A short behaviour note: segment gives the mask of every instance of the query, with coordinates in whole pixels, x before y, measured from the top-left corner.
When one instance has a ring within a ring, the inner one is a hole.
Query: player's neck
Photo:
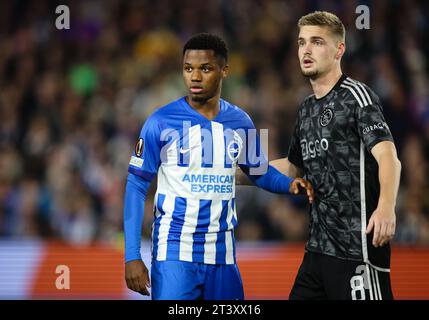
[[[312,79],[310,77],[310,82],[314,93],[316,98],[319,99],[323,97],[329,93],[339,80],[342,76],[342,72],[340,68],[336,68],[322,76]]]
[[[187,95],[186,99],[189,105],[199,113],[205,117],[210,120],[212,120],[216,117],[220,110],[220,94],[219,94],[205,101],[194,101],[188,96]]]

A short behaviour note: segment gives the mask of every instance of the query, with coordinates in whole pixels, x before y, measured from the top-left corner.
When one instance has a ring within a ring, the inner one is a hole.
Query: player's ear
[[[230,65],[226,64],[222,67],[222,77],[224,80],[227,76],[229,71],[229,66]]]
[[[337,48],[337,52],[335,58],[337,60],[341,59],[345,52],[345,43],[343,41],[339,41],[338,44]]]

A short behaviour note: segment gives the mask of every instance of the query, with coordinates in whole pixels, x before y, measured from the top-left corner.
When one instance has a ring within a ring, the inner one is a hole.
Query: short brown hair
[[[300,28],[303,26],[322,26],[326,27],[330,30],[332,34],[339,37],[343,41],[345,41],[345,28],[343,24],[339,18],[334,14],[329,12],[323,11],[316,11],[301,17],[298,22],[298,27]]]

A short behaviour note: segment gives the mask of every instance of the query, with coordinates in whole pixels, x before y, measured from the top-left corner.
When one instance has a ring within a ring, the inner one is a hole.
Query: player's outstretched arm
[[[312,186],[310,182],[305,179],[301,178],[303,175],[303,171],[301,169],[290,162],[287,157],[270,161],[270,164],[283,174],[294,179],[291,185],[291,194],[307,194],[310,203],[314,202],[314,191]]]
[[[146,200],[147,191],[150,185],[150,181],[131,173],[128,175],[124,201],[124,224],[125,246],[125,279],[128,288],[143,295],[149,295],[148,287],[150,287],[150,283],[148,271],[141,257],[140,251],[141,235],[141,228],[144,214],[145,198]]]
[[[302,170],[290,162],[286,156],[285,158],[281,158],[268,162],[280,172],[285,175],[289,177],[294,178],[302,177],[303,173]]]
[[[306,194],[309,200],[309,204],[314,202],[314,191],[312,186],[310,182],[305,179],[301,178],[295,178],[291,183],[290,189],[290,193],[295,195],[302,194]]]
[[[367,234],[374,230],[373,240],[373,244],[375,247],[382,246],[389,242],[395,234],[396,222],[395,208],[400,179],[401,168],[401,164],[397,157],[395,145],[389,141],[384,141],[375,145],[371,150],[371,152],[378,163],[379,169],[380,194],[378,204],[369,221],[367,229]]]
[[[269,164],[283,174],[289,177],[294,178],[302,177],[303,174],[301,169],[297,167],[290,162],[287,157],[270,161]],[[240,168],[237,168],[236,175],[235,174],[236,180],[236,185],[255,185]]]
[[[265,173],[261,175],[253,175],[249,173],[249,167],[242,167],[243,171],[252,182],[257,186],[261,188],[270,192],[276,193],[280,193],[299,194],[301,188],[304,190],[308,197],[310,203],[314,202],[314,192],[312,187],[310,183],[303,178],[299,178],[293,179],[281,173],[271,165],[269,165]]]

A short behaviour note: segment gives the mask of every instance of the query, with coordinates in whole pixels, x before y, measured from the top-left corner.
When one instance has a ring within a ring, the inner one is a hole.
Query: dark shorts
[[[345,260],[322,254],[310,252],[306,252],[302,263],[299,270],[289,297],[290,300],[386,300],[392,300],[393,296],[390,279],[390,273],[382,271],[375,267],[365,263],[357,261]]]

